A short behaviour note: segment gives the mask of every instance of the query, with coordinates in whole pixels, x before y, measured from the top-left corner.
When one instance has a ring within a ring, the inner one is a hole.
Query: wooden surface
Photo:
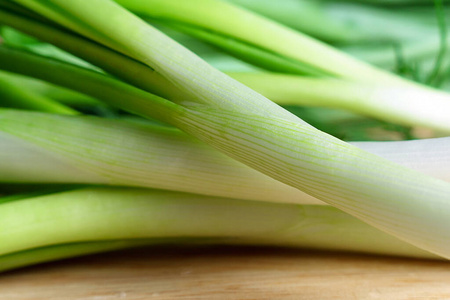
[[[450,263],[446,262],[345,254],[263,248],[215,247],[169,247],[165,246],[97,255],[37,266],[6,273],[0,276],[0,300],[63,299],[104,300],[115,299],[322,299],[396,299],[450,299]]]

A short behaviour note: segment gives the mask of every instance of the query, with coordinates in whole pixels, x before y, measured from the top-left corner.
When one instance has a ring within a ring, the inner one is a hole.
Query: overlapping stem
[[[428,177],[365,152],[318,131],[251,90],[210,67],[200,59],[116,4],[105,0],[93,0],[89,1],[75,0],[69,2],[60,0],[47,1],[17,0],[30,7],[41,6],[38,11],[75,30],[128,55],[150,66],[174,84],[195,101],[181,103],[186,108],[170,114],[170,122],[233,157],[270,176],[298,188],[406,241],[445,257],[450,258],[450,244],[445,242],[450,239],[450,184]],[[354,71],[353,65],[344,63],[341,68]],[[140,114],[150,113],[141,108]]]

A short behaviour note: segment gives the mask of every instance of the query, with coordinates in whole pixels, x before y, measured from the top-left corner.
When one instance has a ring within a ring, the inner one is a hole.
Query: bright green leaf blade
[[[74,115],[79,114],[78,112],[58,102],[52,100],[43,96],[37,95],[23,87],[19,86],[15,81],[11,80],[7,73],[0,72],[0,107],[6,107],[17,108],[29,110],[33,110],[52,113]]]

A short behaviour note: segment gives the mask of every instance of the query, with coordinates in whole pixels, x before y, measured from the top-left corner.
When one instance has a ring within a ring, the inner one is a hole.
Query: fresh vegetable
[[[437,257],[379,231],[348,215],[328,206],[276,204],[252,201],[246,201],[154,190],[114,188],[88,188],[66,192],[27,198],[1,204],[0,221],[1,226],[0,271],[37,262],[82,254],[133,246],[166,242],[177,239],[193,239],[203,243],[277,245],[321,249],[333,249],[428,258]],[[17,210],[21,212],[21,218],[16,217]]]
[[[0,174],[2,182],[82,183],[152,187],[196,193],[210,196],[182,194],[178,192],[98,187],[2,202],[0,210],[3,234],[0,258],[10,262],[8,269],[18,266],[19,259],[32,263],[55,258],[130,246],[135,242],[152,243],[154,238],[204,238],[228,242],[292,245],[411,255],[410,250],[392,251],[403,244],[445,258],[450,258],[450,187],[444,165],[448,163],[447,138],[395,143],[349,144],[315,128],[291,112],[269,100],[266,96],[282,104],[334,107],[400,124],[405,136],[411,137],[423,127],[432,128],[434,137],[450,132],[449,113],[450,98],[447,93],[403,78],[360,61],[331,46],[229,2],[214,0],[177,1],[83,0],[16,0],[0,2],[0,22],[9,35],[0,47],[0,69],[28,76],[83,93],[114,108],[108,116],[126,120],[104,120],[93,117],[65,116],[46,113],[29,113],[3,109],[0,113],[0,155],[10,155],[17,148],[23,159],[10,159]],[[284,74],[260,74],[222,73],[148,23],[149,20],[196,36],[260,67]],[[308,236],[304,244],[295,231],[309,228],[303,226],[310,215],[326,216],[325,220],[311,222],[334,224],[345,219],[345,224],[362,228],[364,237],[353,239],[354,233],[345,233],[348,243],[337,232],[319,234],[313,242]],[[445,79],[446,37],[444,7],[437,1],[440,46],[425,84],[436,86]],[[61,48],[48,55],[44,43],[18,35],[11,28]],[[416,26],[428,34],[435,24],[427,17]],[[26,100],[36,96],[50,103],[56,102],[44,96],[15,93],[14,97]],[[156,127],[129,113],[165,123],[165,127]],[[311,202],[331,205],[298,206],[302,201],[300,195]],[[253,200],[211,199],[212,195]],[[381,40],[397,39],[396,34],[386,34]],[[406,29],[401,39],[413,40]],[[14,82],[0,83],[4,86],[18,87]],[[145,21],[124,8],[146,17]],[[261,202],[293,202],[288,205]],[[424,157],[428,162],[418,168]],[[443,150],[431,149],[436,144]],[[306,213],[298,217],[298,209]],[[184,133],[166,126],[180,128]]]
[[[222,154],[175,129],[142,122],[133,122],[129,120],[110,120],[93,117],[68,117],[57,115],[24,112],[9,110],[0,110],[0,152],[8,164],[0,165],[0,182],[45,183],[68,183],[101,184],[155,188],[239,199],[273,202],[313,204],[325,204],[311,196],[262,174]],[[390,142],[361,142],[351,143],[355,146],[426,174],[446,181],[450,180],[450,137],[422,140]]]

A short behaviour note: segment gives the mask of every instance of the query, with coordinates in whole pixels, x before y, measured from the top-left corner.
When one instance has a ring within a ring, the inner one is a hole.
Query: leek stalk
[[[0,272],[30,264],[94,252],[104,251],[180,239],[188,242],[192,240],[205,243],[272,245],[318,249],[349,251],[428,258],[437,257],[375,229],[348,215],[328,206],[278,204],[206,197],[197,195],[153,190],[113,188],[87,188],[83,189],[24,199],[1,204],[0,217],[1,230],[0,263]],[[16,218],[19,210],[22,218]]]
[[[391,85],[371,83],[366,84],[353,82],[322,79],[295,78],[289,76],[265,74],[257,75],[240,75],[236,74],[235,77],[243,83],[253,88],[268,98],[284,105],[293,98],[299,99],[301,105],[328,106],[347,109],[387,121],[409,126],[424,126],[444,132],[450,132],[450,122],[446,112],[450,103],[448,94],[435,90],[422,88],[418,89],[402,85]],[[180,90],[169,82],[164,77],[139,63],[81,38],[23,18],[10,13],[0,11],[0,21],[28,33],[55,43],[66,50],[82,57],[99,66],[112,73],[141,88],[179,103],[183,101]],[[3,55],[4,63],[9,63],[11,59]],[[290,65],[277,65],[285,71]],[[40,68],[50,68],[42,66]]]
[[[174,125],[212,145],[225,153],[274,178],[298,188],[351,214],[383,230],[422,248],[445,257],[450,258],[450,245],[446,242],[450,237],[450,209],[449,204],[450,184],[421,174],[395,164],[321,133],[293,115],[288,113],[268,100],[209,66],[200,59],[115,3],[104,0],[94,0],[87,2],[79,0],[68,1],[56,0],[48,1],[18,0],[17,1],[65,26],[148,65],[175,85],[186,96],[186,100],[176,104],[154,96],[151,104],[121,102],[121,106],[133,107],[139,113],[157,117]],[[373,71],[363,64],[355,63],[344,56],[336,55],[339,69],[356,77],[377,81],[394,75],[386,76],[380,71]],[[323,63],[321,54],[329,50],[316,51],[312,63]],[[311,46],[308,57],[313,54],[312,49],[320,50],[326,49],[308,40],[306,44]],[[270,41],[277,46],[279,39]],[[327,66],[334,67],[330,60]],[[395,78],[394,82],[404,82]],[[306,48],[303,54],[309,53]]]
[[[272,202],[312,204],[325,204],[320,200],[262,174],[222,154],[175,129],[148,124],[91,117],[66,117],[57,115],[6,110],[0,110],[0,156],[6,163],[0,165],[0,182],[71,183],[98,184],[144,187],[163,189],[230,198]],[[450,137],[424,140],[393,142],[357,142],[353,145],[415,170],[443,180],[450,181],[450,154],[447,150],[450,146]]]

